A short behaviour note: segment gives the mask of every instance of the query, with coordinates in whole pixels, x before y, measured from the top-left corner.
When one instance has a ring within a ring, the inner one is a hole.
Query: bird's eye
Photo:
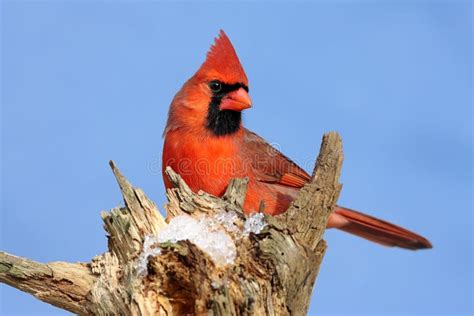
[[[222,88],[222,86],[221,82],[220,82],[216,80],[209,82],[209,86],[212,92],[220,92]]]

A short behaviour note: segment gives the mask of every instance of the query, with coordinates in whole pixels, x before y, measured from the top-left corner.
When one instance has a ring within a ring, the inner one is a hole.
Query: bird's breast
[[[165,168],[169,166],[182,177],[194,192],[201,190],[219,196],[223,194],[231,178],[246,176],[248,173],[237,152],[238,148],[236,142],[235,137],[223,137],[197,136],[190,133],[181,133],[177,130],[166,134],[163,155],[163,173],[165,185],[168,189],[171,185],[164,173]]]

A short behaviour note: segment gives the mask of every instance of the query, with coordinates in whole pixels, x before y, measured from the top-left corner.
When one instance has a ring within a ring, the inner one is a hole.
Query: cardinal
[[[247,77],[232,44],[222,29],[207,54],[206,60],[197,71],[182,87],[175,96],[170,106],[167,123],[164,132],[164,145],[162,161],[164,183],[167,189],[173,187],[164,171],[168,165],[180,175],[194,192],[201,190],[217,196],[222,196],[231,178],[248,177],[249,183],[243,207],[246,214],[258,211],[263,204],[265,214],[276,215],[285,212],[302,187],[312,179],[309,174],[255,133],[242,126],[242,112],[252,106]],[[394,246],[414,250],[432,247],[430,242],[423,237],[399,226],[342,206],[336,206],[329,217],[327,228],[336,228],[386,246]]]

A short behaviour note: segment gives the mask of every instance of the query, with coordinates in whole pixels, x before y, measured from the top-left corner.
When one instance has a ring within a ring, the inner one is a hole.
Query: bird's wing
[[[258,135],[246,129],[245,128],[240,150],[241,157],[245,158],[245,163],[250,164],[258,180],[267,183],[273,183],[296,188],[302,188],[311,178],[309,174]]]

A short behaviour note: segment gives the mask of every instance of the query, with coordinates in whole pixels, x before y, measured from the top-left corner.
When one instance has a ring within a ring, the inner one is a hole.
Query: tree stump
[[[337,133],[331,132],[324,136],[311,182],[304,186],[285,214],[272,217],[262,214],[265,226],[261,231],[244,234],[240,233],[247,220],[242,209],[248,179],[233,179],[223,197],[219,198],[203,192],[193,193],[177,173],[168,168],[166,172],[175,188],[167,190],[166,221],[159,213],[154,203],[147,198],[142,190],[131,185],[111,161],[111,166],[125,201],[125,207],[118,207],[101,214],[108,237],[108,252],[94,258],[88,263],[55,262],[44,264],[0,252],[0,281],[32,295],[43,301],[77,314],[123,315],[305,315],[307,311],[315,282],[326,248],[326,243],[322,238],[329,214],[335,205],[342,186],[338,181],[343,159],[341,140]],[[230,235],[235,246],[236,257],[231,264],[217,264],[210,254],[188,240],[162,242],[153,246],[159,248],[154,256],[144,257],[144,241],[151,236],[159,235],[174,218],[185,215],[195,219],[209,218],[230,212],[234,215],[233,228],[237,233]],[[145,273],[138,268],[145,258]]]

